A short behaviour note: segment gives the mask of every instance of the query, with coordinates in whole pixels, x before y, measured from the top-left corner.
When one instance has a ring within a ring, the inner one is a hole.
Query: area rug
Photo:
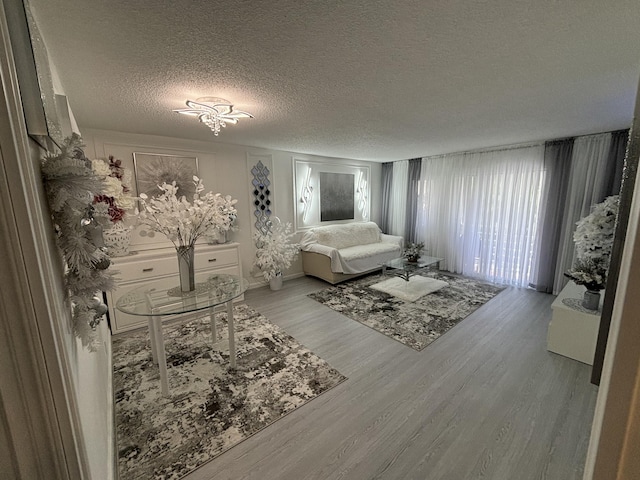
[[[390,278],[381,282],[370,285],[370,288],[395,296],[407,302],[414,302],[423,296],[434,292],[448,285],[446,282],[428,277],[418,275],[414,275],[407,280],[403,278],[397,277]]]
[[[345,380],[344,376],[261,315],[246,305],[238,305],[234,307],[237,354],[237,369],[229,369],[228,335],[225,312],[217,315],[219,341],[211,346],[209,318],[205,317],[176,325],[165,326],[165,344],[169,377],[170,397],[162,397],[160,390],[158,367],[152,363],[148,332],[138,332],[113,339],[114,383],[116,410],[116,429],[120,479],[178,479],[302,405]]]
[[[370,287],[386,279],[381,274],[375,274],[332,286],[308,295],[311,298],[352,319],[370,327],[418,351],[423,349],[478,308],[501,292],[506,287],[443,272],[428,272],[422,276],[446,282],[448,285],[435,292],[422,296],[414,301],[410,302]]]

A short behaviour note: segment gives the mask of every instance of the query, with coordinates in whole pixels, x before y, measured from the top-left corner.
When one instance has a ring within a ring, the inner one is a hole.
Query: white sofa
[[[300,242],[304,274],[314,276],[333,284],[377,270],[381,269],[382,263],[400,257],[402,253],[403,243],[402,237],[383,234],[375,222],[359,222],[353,223],[315,227],[305,232]]]

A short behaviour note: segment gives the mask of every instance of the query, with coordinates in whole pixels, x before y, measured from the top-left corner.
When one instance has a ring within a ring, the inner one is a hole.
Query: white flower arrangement
[[[602,202],[594,206],[591,213],[576,223],[577,227],[573,237],[576,248],[576,261],[573,267],[565,275],[579,285],[583,285],[589,290],[595,291],[604,289],[606,284],[606,276],[608,271],[613,242],[616,219],[619,207],[619,197],[616,195],[608,197]]]
[[[404,257],[411,261],[417,261],[421,254],[424,248],[424,242],[420,242],[418,243],[409,243],[406,247],[403,252]]]
[[[591,259],[609,258],[611,254],[616,219],[619,206],[619,197],[617,195],[608,197],[601,203],[594,206],[591,213],[576,223],[577,227],[573,237],[576,247],[576,254],[578,258]]]
[[[269,229],[266,233],[258,231],[254,235],[254,241],[257,248],[254,266],[262,271],[263,276],[267,282],[274,278],[290,267],[293,261],[296,257],[300,248],[299,244],[289,243],[293,236],[291,223],[282,224],[279,218],[275,217],[273,222],[269,222]]]
[[[87,159],[82,149],[83,145],[80,137],[75,133],[63,140],[59,153],[49,152],[44,156],[41,166],[45,190],[56,234],[56,242],[60,249],[66,265],[64,279],[68,297],[72,304],[73,326],[74,333],[90,350],[95,351],[101,343],[96,327],[100,323],[107,308],[102,301],[101,296],[97,297],[95,292],[112,290],[114,286],[113,275],[109,268],[110,261],[102,246],[98,233],[97,223],[108,224],[110,220],[105,207],[102,211],[92,203],[97,195],[104,191],[104,176],[95,172],[92,161]]]
[[[580,260],[576,260],[573,267],[565,275],[573,280],[576,284],[585,286],[589,291],[598,291],[605,288],[608,264],[601,260],[592,260],[582,259]]]
[[[112,222],[115,223],[122,221],[127,211],[133,209],[135,205],[135,197],[131,195],[130,185],[132,176],[130,171],[121,166],[121,160],[114,159],[114,156],[109,156],[109,160],[97,159],[91,160],[91,168],[95,175],[103,180],[103,187],[99,193],[94,196],[94,207],[102,213],[109,216]]]
[[[184,196],[178,197],[178,188],[175,181],[170,184],[164,183],[158,187],[162,192],[158,197],[150,198],[145,194],[140,194],[140,199],[142,210],[139,215],[139,224],[148,227],[149,231],[143,229],[140,234],[152,237],[157,232],[166,235],[176,248],[194,246],[197,239],[215,229],[223,231],[229,230],[238,213],[234,205],[238,202],[229,195],[223,196],[218,193],[209,192],[203,195],[204,186],[202,180],[194,175],[195,193],[191,203]]]

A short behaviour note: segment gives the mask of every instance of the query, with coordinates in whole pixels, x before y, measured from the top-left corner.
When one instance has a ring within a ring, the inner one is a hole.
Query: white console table
[[[106,294],[112,333],[114,334],[147,326],[146,318],[125,313],[115,308],[116,302],[122,293],[149,282],[178,275],[178,263],[175,247],[164,248],[135,252],[128,256],[112,258],[111,268],[116,272],[116,288]],[[227,274],[242,278],[242,271],[240,263],[238,243],[228,243],[216,245],[197,244],[195,248],[194,267],[196,273]],[[236,300],[242,300],[242,296]],[[174,317],[162,317],[169,319]]]
[[[564,303],[563,299],[582,299],[586,287],[570,282],[564,288],[552,304],[552,318],[549,324],[548,330],[547,349],[552,352],[592,365],[594,356],[597,339],[604,292],[602,292],[599,311],[593,313],[572,308]]]

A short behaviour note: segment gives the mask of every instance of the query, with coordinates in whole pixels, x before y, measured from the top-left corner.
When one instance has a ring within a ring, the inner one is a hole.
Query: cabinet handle
[[[143,270],[141,271],[145,272],[149,272],[153,271],[153,267],[149,267],[151,268],[143,268]]]
[[[218,260],[215,258],[212,258],[208,259],[208,262],[215,262]]]

